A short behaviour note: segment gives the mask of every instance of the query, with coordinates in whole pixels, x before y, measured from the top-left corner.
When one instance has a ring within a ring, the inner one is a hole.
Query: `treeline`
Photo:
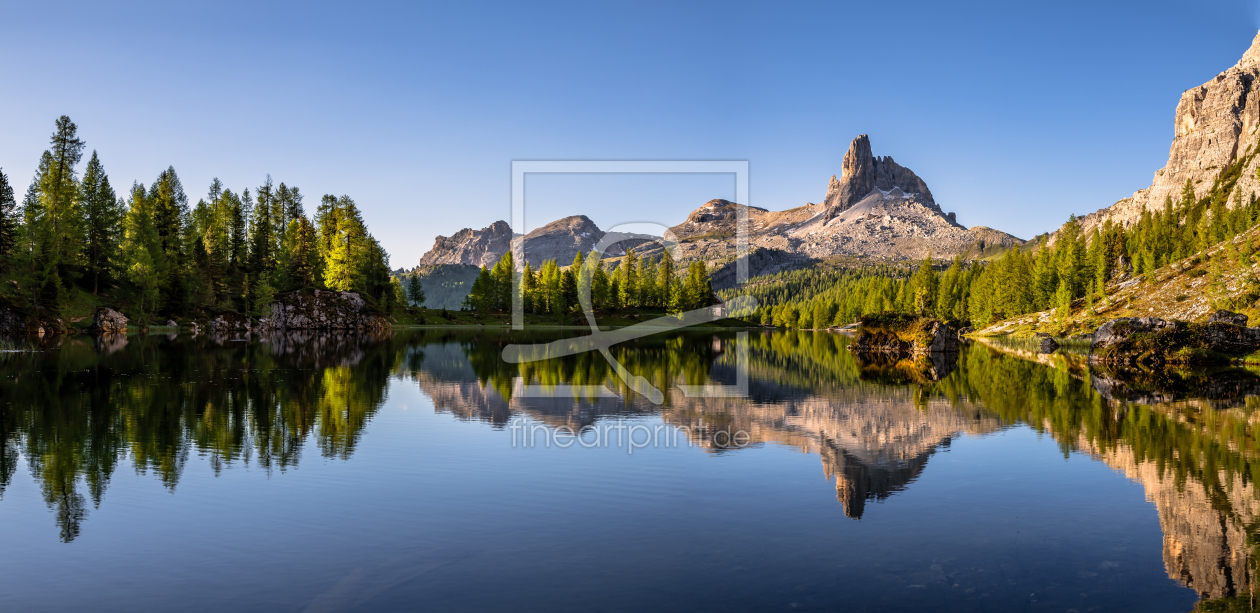
[[[233,191],[214,178],[205,197],[192,207],[173,166],[161,172],[148,187],[136,182],[120,197],[113,188],[97,153],[93,151],[81,178],[76,169],[86,147],[71,119],[62,115],[20,207],[7,177],[0,171],[0,272],[22,288],[25,306],[45,316],[58,317],[74,286],[96,295],[117,288],[109,297],[130,309],[129,316],[142,322],[153,314],[168,317],[208,315],[228,311],[261,313],[279,292],[309,287],[357,292],[386,312],[406,293],[390,275],[387,253],[368,231],[353,200],[346,196],[323,196],[313,220],[306,215],[301,190],[268,180],[254,190]]]
[[[674,260],[668,249],[658,258],[640,258],[631,248],[619,264],[609,272],[601,259],[593,266],[588,266],[582,253],[577,253],[571,265],[562,269],[554,259],[545,261],[536,271],[528,261],[519,275],[520,299],[525,312],[536,314],[547,313],[562,315],[582,311],[578,292],[589,292],[592,308],[598,312],[630,308],[662,309],[670,313],[680,313],[713,304],[713,292],[707,269],[703,262],[691,262],[684,276],[678,274]],[[516,269],[512,253],[508,252],[490,269],[482,267],[464,303],[464,309],[483,312],[511,310],[513,273]]]
[[[1162,208],[1145,210],[1138,221],[1127,227],[1107,221],[1086,236],[1074,215],[1061,229],[1053,246],[1045,236],[1033,245],[1011,248],[991,262],[965,263],[958,257],[947,268],[926,257],[912,276],[893,268],[835,272],[805,271],[754,280],[751,285],[723,294],[751,293],[763,305],[753,317],[758,323],[793,328],[823,328],[847,324],[864,315],[888,311],[922,314],[977,327],[1024,314],[1054,309],[1057,316],[1067,317],[1075,301],[1083,300],[1087,309],[1104,296],[1107,283],[1133,275],[1151,282],[1157,269],[1204,252],[1210,247],[1238,236],[1260,222],[1260,206],[1253,192],[1246,200],[1235,187],[1243,167],[1256,155],[1252,150],[1223,171],[1205,196],[1197,198],[1193,185],[1187,181],[1178,200],[1167,198]],[[1251,269],[1251,244],[1240,250],[1230,242],[1223,265]],[[1233,205],[1227,200],[1233,191]]]

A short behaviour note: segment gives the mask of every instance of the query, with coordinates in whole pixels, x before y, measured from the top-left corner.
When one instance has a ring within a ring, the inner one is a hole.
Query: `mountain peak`
[[[1239,61],[1236,66],[1241,68],[1257,64],[1260,64],[1260,31],[1258,31],[1250,46]]]
[[[912,171],[896,163],[891,156],[874,157],[868,135],[862,134],[853,139],[843,159],[841,177],[837,179],[833,174],[823,203],[833,216],[848,209],[871,194],[877,189],[886,194],[897,188],[905,194],[917,196],[919,200],[931,208],[937,207],[925,182]]]

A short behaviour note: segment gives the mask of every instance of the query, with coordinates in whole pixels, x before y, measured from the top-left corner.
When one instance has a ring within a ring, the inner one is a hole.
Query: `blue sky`
[[[869,133],[875,155],[890,155],[925,178],[939,203],[967,225],[988,225],[1026,238],[1057,227],[1071,213],[1089,213],[1145,187],[1166,159],[1178,96],[1237,62],[1260,26],[1255,2],[1201,0],[1197,2],[913,3],[734,3],[730,2],[259,4],[27,3],[6,5],[0,24],[0,166],[23,193],[59,114],[69,114],[120,190],[135,180],[147,183],[172,164],[195,203],[215,175],[235,190],[261,185],[266,175],[302,188],[311,211],[322,193],[351,194],[397,266],[413,266],[436,236],[509,218],[512,159],[749,159],[752,205],[778,210],[820,200],[852,137]],[[530,221],[584,212],[602,226],[634,219],[674,224],[709,197],[731,197],[728,181],[701,176],[689,180],[661,177],[542,181],[530,201]]]

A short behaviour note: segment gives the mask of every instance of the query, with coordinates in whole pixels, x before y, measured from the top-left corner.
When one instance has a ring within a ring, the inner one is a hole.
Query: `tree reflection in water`
[[[326,458],[351,459],[369,421],[384,402],[391,378],[415,382],[432,399],[437,410],[500,428],[518,414],[552,427],[580,428],[603,419],[652,415],[684,429],[693,443],[714,454],[734,451],[714,438],[715,431],[748,431],[753,444],[781,444],[817,454],[845,515],[856,518],[921,477],[929,459],[958,436],[980,435],[1021,423],[1054,437],[1064,452],[1085,452],[1141,483],[1157,508],[1164,535],[1164,563],[1170,575],[1211,599],[1247,592],[1255,581],[1260,503],[1255,427],[1260,375],[1245,369],[1148,371],[1092,368],[1077,358],[971,345],[956,358],[911,360],[849,354],[845,335],[797,331],[752,332],[749,337],[750,398],[690,398],[678,391],[676,384],[731,383],[735,378],[734,332],[684,332],[645,338],[611,348],[616,360],[666,393],[660,406],[635,396],[596,352],[534,363],[508,364],[499,359],[505,344],[553,338],[556,333],[514,333],[502,330],[429,329],[380,335],[278,334],[242,342],[226,337],[150,336],[57,338],[37,342],[37,352],[0,354],[0,497],[12,481],[19,459],[24,457],[66,542],[75,539],[92,506],[99,508],[113,474],[124,460],[174,491],[192,453],[206,456],[215,474],[241,464],[282,471],[297,465],[308,441]],[[573,397],[570,386],[603,385],[621,397]],[[526,385],[558,390],[555,397],[526,397],[518,392]]]

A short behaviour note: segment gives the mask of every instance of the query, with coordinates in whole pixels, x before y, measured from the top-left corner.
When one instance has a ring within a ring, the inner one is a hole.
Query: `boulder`
[[[119,312],[107,307],[98,307],[94,313],[93,318],[93,323],[89,331],[95,333],[125,333],[127,324],[129,320]]]
[[[168,320],[165,325],[168,327],[178,327],[178,323],[173,320]]]
[[[1147,317],[1143,318],[1121,318],[1106,322],[1096,330],[1092,338],[1090,359],[1095,362],[1120,364],[1207,363],[1227,361],[1231,357],[1244,355],[1260,349],[1260,328],[1250,328],[1222,321],[1210,321],[1206,323],[1196,323]]]
[[[1210,316],[1209,323],[1225,323],[1240,326],[1246,326],[1248,319],[1247,315],[1224,310],[1218,310]]]
[[[1052,338],[1047,336],[1040,341],[1039,350],[1042,353],[1052,353],[1058,349],[1060,345]]]

